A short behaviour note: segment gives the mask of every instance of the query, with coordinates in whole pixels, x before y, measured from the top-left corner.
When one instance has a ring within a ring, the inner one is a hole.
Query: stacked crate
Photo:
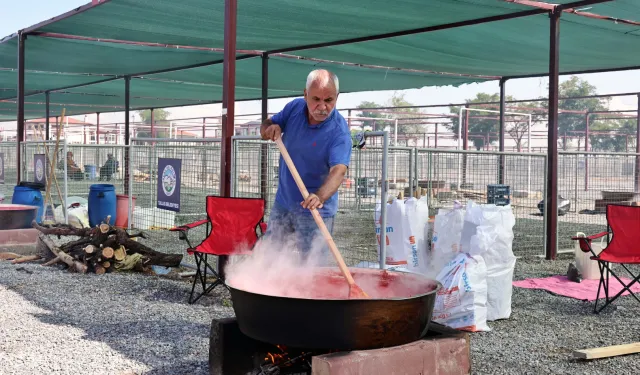
[[[487,204],[494,204],[498,206],[505,206],[510,204],[511,193],[510,192],[510,186],[501,184],[493,184],[491,185],[487,185]]]

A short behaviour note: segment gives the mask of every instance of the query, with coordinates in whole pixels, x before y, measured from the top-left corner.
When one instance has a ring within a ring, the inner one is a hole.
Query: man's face
[[[321,87],[317,84],[313,84],[309,89],[304,91],[304,97],[307,104],[308,110],[311,117],[312,123],[320,123],[325,120],[330,115],[336,104],[337,98],[337,94],[335,88],[331,84],[325,87]]]

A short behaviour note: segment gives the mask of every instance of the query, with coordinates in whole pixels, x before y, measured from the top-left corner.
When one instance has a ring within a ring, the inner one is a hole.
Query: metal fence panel
[[[505,158],[504,184],[510,186],[510,203],[516,219],[514,230],[513,252],[518,256],[543,254],[544,246],[544,217],[537,206],[545,195],[545,174],[546,156],[538,154],[497,153],[466,151],[453,151],[418,149],[416,162],[418,186],[422,195],[428,196],[431,215],[436,215],[439,208],[451,208],[455,200],[465,204],[469,199],[482,205],[488,202],[487,185],[499,184],[500,154]]]
[[[571,209],[565,214],[559,215],[558,226],[559,250],[567,250],[573,248],[575,244],[570,240],[570,236],[575,236],[578,231],[588,235],[606,230],[606,204],[634,204],[640,200],[639,195],[636,191],[634,172],[638,155],[594,152],[560,152],[559,156],[558,175],[558,186],[559,200],[568,200]]]
[[[133,219],[132,226],[144,229],[167,229],[176,225],[181,225],[206,218],[205,199],[206,195],[214,195],[219,193],[220,150],[220,142],[216,140],[156,140],[152,142],[147,140],[133,139],[130,148],[131,191],[135,201],[135,207],[132,213]],[[181,159],[180,212],[175,212],[157,208],[157,194],[158,162],[159,158],[170,158]]]
[[[1,184],[0,191],[5,197],[5,203],[10,203],[13,195],[13,186],[15,186],[17,179],[17,161],[16,142],[0,142],[0,151],[3,155],[4,165],[4,183]]]
[[[67,200],[68,184],[65,173],[66,160],[64,156],[66,143],[62,140],[58,143],[56,156],[56,141],[29,141],[21,143],[21,181],[35,181],[35,175],[34,166],[35,160],[34,155],[39,154],[44,154],[48,163],[53,161],[55,169],[53,175],[47,175],[50,195],[50,200],[43,191],[43,200],[47,202],[47,206],[52,204],[56,207]],[[50,165],[46,165],[45,170],[49,173],[50,169]],[[65,206],[62,213],[66,216]],[[14,176],[14,182],[15,180],[17,176]]]
[[[351,266],[366,266],[379,263],[378,246],[376,242],[375,221],[375,208],[380,205],[382,196],[383,164],[383,149],[379,147],[368,147],[363,149],[353,149],[349,169],[342,184],[339,188],[339,209],[335,219],[333,237],[347,264]],[[280,154],[276,145],[271,142],[262,141],[255,137],[234,137],[233,158],[233,192],[236,197],[261,197],[262,166],[267,167],[265,172],[267,187],[267,208],[266,221],[274,201],[278,183],[278,170],[280,163]],[[397,179],[403,179],[403,186],[408,184],[411,167],[409,161],[412,149],[397,148]],[[372,140],[382,138],[378,135],[367,134]],[[389,183],[391,178],[387,176],[388,186],[394,186]],[[266,146],[268,151],[264,152]]]

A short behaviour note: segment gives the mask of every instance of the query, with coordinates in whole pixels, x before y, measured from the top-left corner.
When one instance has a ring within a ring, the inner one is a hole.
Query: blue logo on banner
[[[45,155],[43,154],[34,154],[34,170],[35,182],[44,184],[46,185]]]

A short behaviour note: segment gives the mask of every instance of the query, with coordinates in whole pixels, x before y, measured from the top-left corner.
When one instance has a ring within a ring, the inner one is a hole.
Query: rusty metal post
[[[224,197],[231,197],[231,166],[232,148],[231,139],[235,131],[234,127],[235,101],[235,71],[236,49],[237,6],[237,0],[225,0],[224,43],[223,84],[222,113],[222,137],[221,154],[220,191],[220,195]]]
[[[235,93],[236,63],[236,42],[237,20],[237,0],[225,0],[224,39],[223,85],[222,112],[222,133],[221,156],[220,187],[220,195],[224,197],[231,197],[231,177],[232,137],[235,132],[234,122],[235,118]],[[225,266],[228,260],[226,256],[220,256],[217,266],[220,277],[224,279]]]
[[[268,154],[269,146],[266,142],[261,145],[261,154],[260,158],[261,162],[260,185],[261,198],[268,202],[268,171],[269,161]],[[268,62],[269,56],[266,54],[262,54],[262,100],[261,104],[262,120],[266,119],[268,115]],[[349,110],[349,126],[351,120]]]
[[[585,115],[585,152],[589,152],[590,127],[589,116],[590,118],[590,113],[587,112]],[[585,161],[584,166],[585,170],[584,189],[586,191],[588,191],[589,171],[588,165],[589,163],[589,157],[586,153],[585,156]]]
[[[546,228],[545,258],[548,260],[555,260],[557,253],[557,232],[558,214],[557,210],[558,196],[558,122],[559,90],[559,64],[560,18],[562,13],[561,9],[555,8],[550,14],[549,87],[549,102],[548,107],[549,112],[548,116],[549,120],[548,129],[548,150],[547,193],[545,199],[545,205],[544,209],[547,216]]]
[[[154,114],[154,110],[152,107],[150,110],[150,128],[151,138],[155,138],[155,123]]]
[[[505,90],[506,78],[501,78],[499,82],[500,93],[499,118],[499,152],[505,152]],[[499,157],[499,161],[498,184],[505,184],[505,156],[501,154]],[[490,143],[490,140],[487,142]]]
[[[202,138],[206,138],[206,117],[203,117],[202,122]]]
[[[438,144],[438,123],[436,123],[435,126],[435,133],[434,144],[434,148],[436,148],[437,150]]]
[[[48,90],[45,94],[45,102],[46,100],[45,107],[45,113],[46,111],[45,118],[45,140],[49,140],[50,138],[50,94]]]
[[[124,135],[125,145],[128,146],[130,145],[130,81],[131,77],[126,75],[125,80],[125,126]],[[130,148],[126,146],[125,150],[125,164],[124,169],[125,173],[124,184],[124,194],[129,196],[129,181],[130,177],[129,173],[130,169],[129,167],[130,163]]]
[[[96,122],[96,144],[99,144],[100,136],[100,114],[98,111],[96,114],[97,117]]]
[[[468,150],[469,128],[468,123],[469,125],[469,112],[467,109],[465,112],[465,116],[463,119],[463,124],[459,125],[462,126],[462,142],[463,150]],[[461,155],[462,159],[462,178],[460,184],[462,186],[458,186],[458,189],[462,189],[467,182],[467,154],[465,153]],[[469,104],[465,104],[465,108],[469,108]]]
[[[16,158],[17,162],[17,183],[19,183],[21,179],[21,172],[22,168],[21,161],[21,154],[20,150],[21,144],[24,140],[25,120],[25,94],[24,90],[25,86],[25,42],[26,36],[20,30],[18,40],[18,49],[17,53],[18,57],[17,61],[18,63],[17,101],[17,142],[16,146],[17,150],[17,154]]]

